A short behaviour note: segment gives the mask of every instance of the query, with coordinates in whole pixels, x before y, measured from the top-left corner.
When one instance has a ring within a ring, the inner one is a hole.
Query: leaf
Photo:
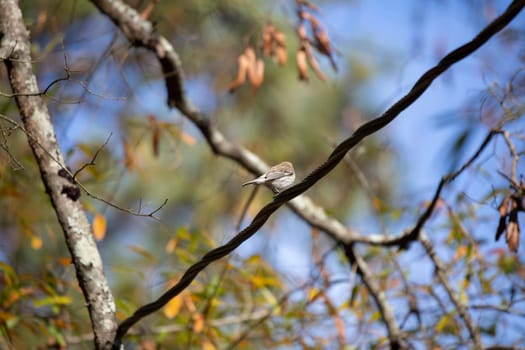
[[[127,169],[132,172],[136,169],[137,164],[136,159],[132,150],[131,147],[126,140],[123,140],[124,156],[124,164]]]
[[[174,238],[171,238],[166,245],[166,249],[165,247],[166,253],[171,254],[174,250],[176,247],[178,243],[178,239]]]
[[[506,239],[509,250],[515,253],[518,251],[520,236],[520,229],[517,216],[517,210],[516,208],[511,211],[509,218],[509,222],[507,226],[506,233]]]
[[[106,233],[107,225],[106,220],[104,215],[99,213],[95,215],[93,220],[92,227],[94,236],[97,241],[100,241],[104,239]]]
[[[193,331],[196,333],[201,333],[204,328],[204,322],[205,320],[202,314],[200,313],[195,313],[193,316]]]
[[[241,85],[243,85],[246,80],[246,76],[248,72],[249,66],[250,63],[248,58],[246,57],[244,53],[238,56],[238,67],[237,76],[235,80],[231,83],[230,82],[229,91],[230,93],[234,93]]]
[[[155,262],[156,260],[155,256],[154,256],[148,252],[148,251],[141,247],[136,245],[129,245],[128,248],[129,249],[134,252],[142,256],[146,259],[150,261]]]
[[[296,58],[299,75],[299,79],[304,81],[308,81],[308,68],[306,56],[306,53],[304,49],[302,49],[297,52]]]
[[[68,305],[72,303],[72,300],[70,296],[52,296],[44,298],[43,298],[34,302],[35,307],[40,307],[56,305]]]
[[[179,134],[180,139],[185,143],[191,146],[196,144],[196,142],[197,142],[195,138],[189,134],[185,132],[181,131]]]
[[[41,248],[43,244],[41,237],[37,235],[31,235],[31,245],[32,249],[37,250],[41,249]]]
[[[57,260],[58,263],[63,266],[67,266],[71,265],[72,261],[71,258],[67,257],[59,257]]]
[[[321,296],[322,293],[317,289],[317,288],[313,287],[309,289],[307,294],[307,298],[306,298],[308,303],[311,303]]]
[[[1,281],[4,288],[7,284],[7,286],[11,286],[17,283],[18,283],[18,278],[16,273],[14,269],[9,265],[4,262],[0,261],[0,271],[2,271],[0,282]]]
[[[495,241],[498,241],[502,234],[505,230],[506,228],[506,224],[507,212],[510,199],[511,199],[510,196],[506,196],[500,205],[498,209],[500,216],[499,222],[495,237]]]
[[[180,311],[181,307],[183,303],[183,295],[180,294],[170,300],[164,307],[163,310],[164,315],[169,319],[171,319],[175,317]]]
[[[210,340],[206,339],[202,342],[202,349],[205,350],[216,350],[216,347]]]
[[[449,315],[443,315],[435,327],[436,332],[439,333],[456,334],[456,328],[453,316]]]

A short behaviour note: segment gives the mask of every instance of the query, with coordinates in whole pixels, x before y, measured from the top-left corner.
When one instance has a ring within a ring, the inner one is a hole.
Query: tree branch
[[[0,5],[0,55],[7,68],[10,84],[20,112],[29,143],[38,165],[42,180],[64,233],[67,246],[70,252],[80,286],[86,302],[95,338],[95,348],[100,349],[107,349],[111,347],[117,326],[115,315],[115,304],[108,284],[103,272],[103,265],[88,221],[78,197],[72,198],[66,189],[75,189],[76,185],[72,184],[59,174],[63,160],[63,156],[58,145],[47,107],[40,95],[36,79],[32,70],[29,34],[24,25],[22,14],[16,0],[1,0]]]
[[[436,66],[426,72],[415,84],[409,92],[382,115],[358,128],[353,135],[337,146],[325,162],[299,183],[277,195],[272,202],[263,207],[255,217],[252,223],[226,244],[209,252],[198,262],[190,267],[184,274],[179,282],[155,301],[140,308],[120,325],[116,336],[115,345],[117,346],[130,327],[142,318],[158,310],[173,297],[186,288],[202,269],[212,262],[228,254],[253,235],[279,207],[288,202],[292,210],[313,226],[322,230],[338,241],[347,244],[351,242],[377,242],[378,237],[364,238],[354,233],[335,220],[328,217],[322,209],[314,205],[311,200],[304,196],[296,198],[314,185],[338,165],[346,153],[365,138],[386,126],[415,101],[426,91],[433,81],[451,66],[473,53],[499,31],[505,27],[521,10],[525,5],[525,0],[514,0],[502,15],[497,18],[477,35],[474,39],[445,56]],[[229,142],[211,122],[193,106],[187,98],[184,87],[184,75],[179,57],[169,42],[162,36],[154,32],[151,23],[142,19],[137,12],[119,0],[92,0],[102,13],[106,14],[124,34],[132,44],[148,49],[155,54],[161,65],[165,76],[165,82],[168,94],[168,105],[176,108],[196,125],[204,136],[213,152],[231,159],[256,174],[262,173],[267,167],[256,155],[241,147]]]
[[[428,255],[434,264],[437,277],[445,289],[449,298],[454,305],[456,309],[466,326],[476,349],[484,349],[479,332],[466,308],[461,302],[456,294],[448,282],[444,264],[437,255],[432,244],[424,232],[419,233],[419,239]]]
[[[403,349],[407,348],[406,342],[404,341],[402,333],[397,323],[394,315],[384,293],[376,281],[376,278],[362,257],[353,244],[345,244],[343,247],[347,259],[351,265],[355,264],[357,268],[357,272],[361,277],[361,279],[370,293],[376,304],[379,310],[388,332],[388,337],[390,341],[390,349],[395,350]]]

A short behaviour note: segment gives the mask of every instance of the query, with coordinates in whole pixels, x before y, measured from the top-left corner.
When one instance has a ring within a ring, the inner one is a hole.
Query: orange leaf
[[[99,241],[103,240],[105,236],[106,232],[107,225],[106,220],[103,214],[96,214],[94,217],[92,225],[93,233],[96,240]]]
[[[180,139],[184,142],[189,145],[195,145],[197,141],[196,140],[194,137],[189,134],[184,132],[180,132]]]
[[[41,237],[36,235],[32,235],[31,238],[31,246],[34,250],[38,250],[42,247],[43,243]]]
[[[193,322],[194,320],[193,327],[193,331],[196,333],[201,333],[204,327],[204,318],[202,314],[201,313],[197,313],[193,315]]]
[[[68,266],[72,263],[71,258],[65,257],[59,257],[57,260],[58,263],[63,266]]]
[[[165,249],[168,254],[171,254],[173,252],[177,245],[178,244],[178,240],[174,238],[173,238],[168,241],[168,242]]]

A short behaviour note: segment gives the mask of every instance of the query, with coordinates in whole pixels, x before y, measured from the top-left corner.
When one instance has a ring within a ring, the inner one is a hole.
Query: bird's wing
[[[291,172],[289,171],[283,170],[285,171],[273,171],[269,172],[266,176],[266,180],[269,181],[271,181],[282,177],[291,175]]]

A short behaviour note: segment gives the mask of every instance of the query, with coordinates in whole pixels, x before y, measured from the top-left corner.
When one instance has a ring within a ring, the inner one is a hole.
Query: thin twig
[[[94,166],[95,164],[96,159],[98,156],[100,152],[107,144],[112,136],[113,133],[111,131],[105,142],[99,147],[90,161],[82,165],[73,175],[73,178],[76,182],[77,175],[87,167],[90,166]]]
[[[479,331],[465,307],[451,286],[447,279],[445,265],[441,259],[438,256],[430,240],[429,240],[424,232],[420,232],[419,239],[428,255],[434,264],[437,277],[445,289],[450,300],[454,304],[455,308],[465,324],[476,349],[484,349],[481,339]]]
[[[106,204],[114,208],[132,215],[140,217],[150,217],[160,222],[160,219],[154,215],[163,208],[167,203],[169,199],[165,199],[156,209],[146,213],[141,213],[140,211],[136,211],[118,205],[102,197],[95,194],[87,189],[82,183],[75,179],[75,184],[81,189],[90,197]],[[22,125],[11,119],[1,114],[0,113],[0,118],[14,125],[26,134],[26,136],[34,142],[55,162],[74,180],[74,174],[63,164],[46,149],[35,139],[28,133]]]

